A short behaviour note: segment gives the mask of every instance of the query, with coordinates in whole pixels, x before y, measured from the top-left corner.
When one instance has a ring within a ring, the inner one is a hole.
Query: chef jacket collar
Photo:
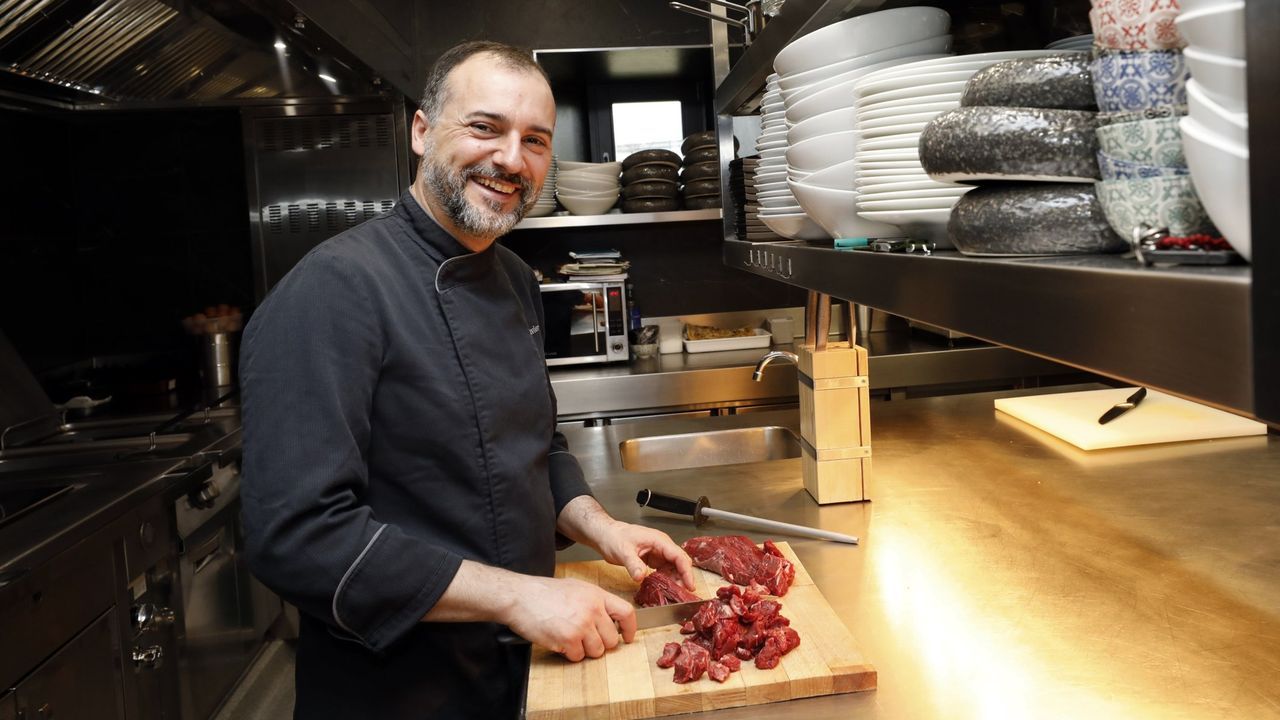
[[[414,231],[415,239],[431,254],[442,260],[472,253],[433,219],[419,203],[408,189],[402,195],[396,209],[409,223]],[[485,252],[493,248],[492,244]]]

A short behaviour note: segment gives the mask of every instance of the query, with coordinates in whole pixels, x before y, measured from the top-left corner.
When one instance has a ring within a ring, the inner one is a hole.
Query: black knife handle
[[[526,645],[530,644],[528,640],[518,635],[506,627],[497,632],[497,640],[500,644],[516,646],[521,645]]]
[[[702,510],[710,505],[705,495],[695,500],[656,492],[648,489],[644,489],[638,492],[636,500],[639,505],[680,515],[686,515],[694,519],[696,525],[700,525],[706,520]]]

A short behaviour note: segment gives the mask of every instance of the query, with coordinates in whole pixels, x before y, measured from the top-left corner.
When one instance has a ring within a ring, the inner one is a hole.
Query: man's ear
[[[422,110],[418,109],[415,113],[412,121],[411,134],[411,146],[414,154],[420,157],[424,154],[426,146],[426,135],[430,130],[430,126],[426,117]]]

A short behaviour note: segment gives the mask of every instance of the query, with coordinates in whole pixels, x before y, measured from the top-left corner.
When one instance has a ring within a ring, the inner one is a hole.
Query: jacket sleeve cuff
[[[550,482],[556,517],[560,515],[566,505],[575,498],[584,495],[592,495],[591,491],[577,458],[566,450],[553,450],[548,458]],[[555,539],[557,550],[562,550],[574,544],[573,540],[556,531]]]
[[[414,628],[441,597],[455,576],[462,562],[461,556],[407,536],[395,526],[386,525],[377,532],[347,570],[334,595],[332,611],[335,623],[376,652],[384,651]]]

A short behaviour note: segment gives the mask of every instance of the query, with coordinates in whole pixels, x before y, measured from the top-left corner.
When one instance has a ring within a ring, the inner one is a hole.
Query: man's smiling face
[[[551,162],[551,139],[555,121],[555,106],[550,87],[538,73],[506,66],[491,55],[480,53],[459,64],[448,76],[444,105],[433,125],[420,110],[414,115],[413,149],[424,156],[413,193],[439,223],[469,249],[479,252],[512,228],[536,200]]]

